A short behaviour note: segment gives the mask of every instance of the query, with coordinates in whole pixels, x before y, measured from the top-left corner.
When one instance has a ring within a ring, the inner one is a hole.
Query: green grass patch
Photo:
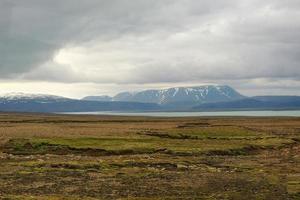
[[[176,129],[170,130],[169,129],[168,134],[172,135],[184,135],[193,136],[199,138],[216,138],[223,139],[221,138],[228,139],[241,139],[245,138],[246,139],[266,137],[268,135],[267,134],[259,132],[254,131],[240,127],[234,126],[216,126],[214,127],[203,127],[199,128],[183,129]]]
[[[174,153],[186,153],[190,154],[199,153],[203,153],[213,151],[219,152],[222,155],[221,151],[228,151],[230,156],[233,154],[242,155],[246,154],[245,149],[248,153],[252,146],[262,148],[279,146],[292,142],[292,140],[279,138],[267,138],[253,141],[251,140],[209,140],[211,139],[203,140],[192,140],[170,139],[165,139],[153,137],[151,138],[104,138],[36,138],[27,140],[21,139],[15,139],[8,142],[6,149],[12,153],[21,154],[44,154],[48,153],[59,154],[71,154],[106,155],[113,155],[153,153],[163,151],[167,153],[173,152]]]

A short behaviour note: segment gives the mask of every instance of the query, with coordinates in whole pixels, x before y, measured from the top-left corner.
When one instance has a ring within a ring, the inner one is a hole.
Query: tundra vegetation
[[[178,118],[127,117],[109,116],[83,116],[28,114],[17,114],[1,113],[0,118],[0,199],[105,199],[232,199],[300,199],[300,118],[254,118],[232,117],[220,118],[214,117],[208,118],[200,117]]]

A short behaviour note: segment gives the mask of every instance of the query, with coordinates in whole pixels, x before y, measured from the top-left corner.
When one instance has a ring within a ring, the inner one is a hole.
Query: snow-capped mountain
[[[62,102],[70,100],[71,99],[59,96],[42,94],[38,94],[20,93],[6,93],[8,94],[4,94],[0,95],[0,102],[28,102],[47,103]]]
[[[241,99],[245,97],[230,87],[225,85],[204,85],[206,86],[190,87],[179,87],[160,90],[147,90],[139,92],[129,93],[131,92],[126,92],[120,93],[113,97],[113,101],[141,102],[148,103],[153,103],[164,104],[184,102],[204,103],[211,102],[219,102],[236,100]]]

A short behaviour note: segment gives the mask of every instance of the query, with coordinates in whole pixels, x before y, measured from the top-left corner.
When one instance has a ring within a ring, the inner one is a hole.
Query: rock
[[[189,167],[185,165],[181,164],[177,164],[177,168],[180,169],[188,169]]]

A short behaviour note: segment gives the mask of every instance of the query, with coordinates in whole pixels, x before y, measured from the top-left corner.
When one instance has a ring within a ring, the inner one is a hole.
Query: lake
[[[233,111],[211,112],[117,112],[113,111],[87,112],[74,112],[62,113],[64,114],[68,114],[89,115],[105,115],[124,116],[139,116],[160,117],[182,117],[213,116],[239,116],[260,117],[269,117],[273,116],[294,117],[300,117],[300,110],[293,110],[289,111]]]

